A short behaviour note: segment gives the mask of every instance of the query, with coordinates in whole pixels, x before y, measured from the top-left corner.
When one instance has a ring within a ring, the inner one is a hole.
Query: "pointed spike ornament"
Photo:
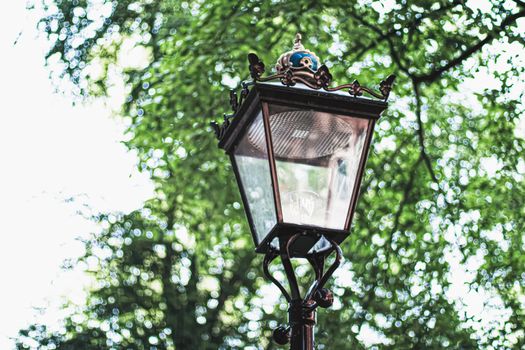
[[[250,53],[249,55],[248,53],[249,68],[250,74],[252,78],[252,79],[257,80],[265,71],[265,66],[264,64],[255,53]]]
[[[303,46],[301,41],[302,39],[302,35],[299,33],[297,33],[295,37],[293,49],[295,51],[305,50],[304,46]]]
[[[385,80],[381,81],[380,86],[380,90],[383,96],[385,101],[388,99],[389,95],[396,77],[395,75],[389,75]]]

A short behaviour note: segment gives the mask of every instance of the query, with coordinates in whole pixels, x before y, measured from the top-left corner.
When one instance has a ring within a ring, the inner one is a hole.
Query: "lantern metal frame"
[[[308,253],[309,249],[323,236],[339,244],[348,236],[359,193],[359,188],[362,178],[375,123],[382,111],[386,109],[387,105],[386,101],[368,99],[305,88],[284,86],[263,82],[253,82],[243,102],[221,133],[219,145],[230,156],[239,187],[254,241],[257,245],[256,252],[261,253],[267,253],[272,247],[271,242],[280,237],[288,238],[298,233],[303,235],[290,250],[293,257],[305,257],[316,252]],[[367,133],[361,156],[345,222],[343,229],[335,229],[309,225],[286,223],[283,219],[281,203],[271,131],[269,129],[269,104],[307,109],[356,118],[366,119],[368,123]],[[262,107],[262,117],[264,123],[269,165],[271,175],[274,206],[276,213],[277,223],[262,241],[258,241],[251,212],[249,207],[244,184],[241,178],[233,153],[235,148],[248,128],[257,116],[259,112]],[[326,244],[326,249],[331,248]]]
[[[359,190],[372,138],[374,127],[381,114],[388,106],[387,102],[395,77],[391,75],[381,82],[377,90],[363,86],[356,80],[351,83],[331,87],[332,77],[326,65],[320,65],[318,57],[312,52],[305,49],[298,34],[295,40],[293,50],[283,54],[277,61],[275,74],[263,78],[266,67],[256,54],[248,54],[249,68],[252,81],[242,83],[240,94],[235,91],[230,91],[230,104],[234,113],[224,116],[223,124],[211,123],[219,142],[219,146],[230,156],[252,234],[257,246],[256,251],[264,254],[263,269],[265,276],[279,288],[289,304],[289,325],[279,326],[274,330],[273,337],[277,343],[283,345],[289,342],[291,350],[312,350],[314,346],[314,329],[317,307],[330,307],[333,302],[333,294],[324,287],[328,280],[344,260],[339,245],[348,235],[359,195]],[[309,225],[285,223],[283,219],[276,166],[276,158],[273,151],[269,108],[269,104],[300,108],[339,115],[344,117],[368,119],[367,133],[360,158],[345,223],[342,230]],[[262,111],[265,137],[277,223],[269,233],[259,242],[244,186],[234,155],[234,151],[249,127]],[[306,258],[315,272],[314,282],[310,286],[304,296],[300,295],[299,287],[291,261],[292,258]],[[270,264],[279,256],[288,282],[289,292],[270,272]],[[322,237],[326,243],[316,251],[311,249]],[[325,270],[325,262],[335,252],[335,258],[331,266]],[[370,98],[361,97],[366,93]],[[281,85],[273,83],[280,80]],[[349,93],[344,95],[343,89]]]

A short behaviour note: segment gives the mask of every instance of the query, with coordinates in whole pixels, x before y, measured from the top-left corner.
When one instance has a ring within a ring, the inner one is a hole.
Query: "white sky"
[[[64,258],[81,255],[82,245],[74,238],[96,230],[93,224],[75,213],[86,204],[96,211],[127,211],[140,207],[142,202],[152,196],[152,188],[146,176],[137,173],[135,169],[135,157],[118,141],[122,139],[124,127],[121,120],[111,116],[111,108],[100,101],[90,104],[72,106],[70,98],[55,93],[44,64],[46,41],[43,37],[37,38],[35,26],[37,15],[25,10],[25,1],[13,1],[0,5],[0,125],[0,331],[0,349],[10,349],[13,343],[9,338],[35,320],[35,308],[50,306],[43,319],[52,323],[59,318],[58,307],[64,294],[81,300],[82,274],[61,272],[60,266]],[[73,196],[79,196],[73,203],[64,201]],[[12,45],[21,31],[18,44]]]
[[[135,157],[118,141],[122,139],[124,126],[119,118],[112,117],[111,109],[119,105],[121,96],[114,97],[110,106],[99,100],[94,103],[72,106],[70,97],[55,94],[43,60],[47,45],[45,38],[38,38],[35,27],[38,14],[25,11],[25,1],[19,0],[0,5],[0,73],[2,80],[0,87],[0,192],[0,274],[2,283],[0,289],[0,349],[10,349],[13,343],[10,337],[16,336],[18,330],[37,320],[52,324],[60,318],[59,306],[64,296],[82,301],[82,286],[86,279],[78,272],[62,272],[59,267],[65,258],[81,255],[83,247],[75,238],[97,230],[94,224],[75,213],[86,204],[95,211],[129,211],[141,206],[142,202],[152,196],[152,186],[147,177],[135,171]],[[453,279],[456,285],[450,297],[468,301],[469,314],[483,314],[483,301],[490,299],[488,295],[469,295],[464,283],[472,274],[456,265]],[[383,341],[371,329],[361,329],[363,341],[369,344]],[[475,89],[491,83],[492,77],[482,74],[468,84]],[[505,310],[489,311],[485,315],[489,318],[504,319]],[[38,308],[48,307],[45,314],[37,313]],[[521,135],[525,134],[525,121],[520,128]],[[78,197],[74,202],[65,202],[70,197]],[[451,251],[450,261],[458,261]],[[13,45],[18,36],[18,44]]]

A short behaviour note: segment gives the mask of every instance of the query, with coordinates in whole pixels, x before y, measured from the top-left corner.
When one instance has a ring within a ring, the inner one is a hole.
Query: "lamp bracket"
[[[269,250],[264,257],[263,266],[263,270],[265,275],[271,282],[277,286],[289,304],[289,325],[280,326],[275,329],[273,337],[277,343],[282,345],[291,340],[293,345],[294,342],[308,342],[309,337],[313,337],[313,327],[315,324],[315,312],[317,307],[327,308],[333,304],[333,296],[331,292],[324,287],[328,280],[339,266],[343,260],[342,252],[339,246],[336,242],[329,240],[331,247],[322,252],[308,256],[307,259],[313,268],[315,275],[315,279],[312,283],[303,297],[300,294],[299,286],[297,280],[291,261],[291,256],[290,249],[294,241],[302,234],[298,233],[286,239],[282,239],[280,243],[284,248],[280,252],[274,248]],[[289,291],[270,273],[269,266],[279,255],[287,278],[289,287]],[[325,271],[324,268],[326,258],[333,252],[335,252],[335,259],[331,266]]]

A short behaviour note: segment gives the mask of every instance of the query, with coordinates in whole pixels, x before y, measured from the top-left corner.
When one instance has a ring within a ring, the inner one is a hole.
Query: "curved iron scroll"
[[[332,245],[332,250],[329,250],[327,254],[320,259],[317,257],[313,257],[309,259],[313,267],[318,266],[318,271],[316,271],[316,279],[309,289],[305,298],[305,299],[309,299],[313,297],[315,293],[324,287],[330,278],[343,261],[343,257],[341,248],[334,242],[330,240],[330,242]],[[324,263],[325,257],[329,255],[331,251],[335,251],[336,257],[334,261],[328,270],[323,274]]]
[[[289,303],[291,300],[291,298],[287,291],[284,287],[277,279],[273,277],[269,271],[269,266],[272,261],[279,256],[278,252],[275,250],[270,250],[265,256],[263,263],[263,271],[265,275],[271,282],[277,286],[284,296]]]
[[[327,66],[323,64],[315,71],[306,66],[302,67],[289,67],[282,71],[276,73],[267,77],[261,77],[265,70],[265,64],[260,60],[256,54],[250,53],[248,56],[250,74],[254,82],[266,82],[276,80],[280,80],[283,85],[292,86],[297,83],[301,83],[315,90],[323,89],[330,92],[347,89],[349,94],[355,97],[361,96],[365,93],[376,98],[386,101],[390,93],[395,79],[395,75],[390,75],[379,84],[379,91],[363,86],[356,80],[349,84],[345,84],[334,87],[329,87],[332,82],[332,77]]]
[[[290,294],[286,289],[269,271],[269,265],[279,256],[279,252],[274,249],[266,253],[263,264],[263,270],[266,277],[274,284],[278,287],[288,302],[295,300],[303,300],[304,304],[311,301],[315,294],[325,286],[328,280],[343,261],[343,257],[342,252],[338,244],[330,239],[331,248],[321,253],[312,255],[307,259],[314,269],[315,275],[315,279],[302,299],[297,281],[291,262],[290,247],[301,234],[297,234],[290,237],[285,243],[285,247],[280,255],[282,264],[284,268],[288,281]],[[331,266],[324,273],[324,265],[326,258],[333,252],[337,253],[335,259]],[[313,308],[318,307],[314,303]]]
[[[288,316],[288,325],[281,325],[273,330],[273,338],[278,344],[283,345],[290,342],[290,349],[295,350],[314,350],[314,326],[316,322],[316,308],[320,306],[324,308],[332,306],[333,300],[333,296],[331,292],[324,288],[325,284],[339,266],[343,260],[342,251],[336,242],[329,240],[331,247],[327,250],[320,253],[310,255],[307,259],[314,269],[315,275],[315,279],[306,293],[304,297],[301,297],[297,281],[291,260],[290,249],[294,242],[301,234],[300,233],[292,236],[285,240],[280,240],[281,250],[271,249],[265,256],[263,264],[263,271],[267,278],[278,287],[286,299],[289,305]],[[269,272],[269,265],[280,255],[282,264],[288,280],[290,292]],[[331,266],[325,271],[324,266],[326,259],[333,251],[336,254],[335,259]]]

